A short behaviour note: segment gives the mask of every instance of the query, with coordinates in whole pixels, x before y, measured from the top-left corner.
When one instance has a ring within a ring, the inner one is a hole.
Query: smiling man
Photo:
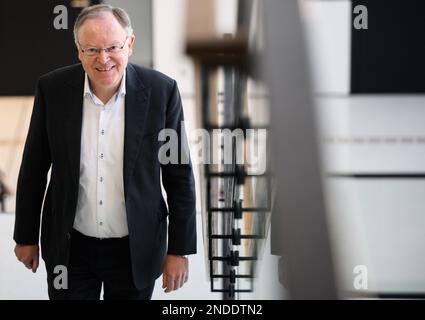
[[[79,48],[79,58],[86,73],[90,81],[90,85],[94,94],[98,97],[105,103],[115,94],[123,77],[128,61],[129,56],[132,54],[132,49],[135,38],[133,34],[127,18],[123,13],[114,16],[113,12],[104,12],[99,15],[97,10],[85,16],[82,15],[75,25],[75,31],[74,35],[77,47]]]
[[[175,81],[156,71],[128,63],[135,39],[129,17],[124,10],[106,5],[96,5],[83,10],[75,22],[74,33],[80,64],[59,69],[41,77],[38,82],[35,101],[18,180],[14,239],[16,243],[15,254],[25,266],[36,273],[39,263],[39,238],[41,207],[43,212],[41,226],[41,254],[46,264],[50,299],[99,299],[102,286],[104,290],[104,299],[150,299],[156,279],[163,273],[163,287],[167,293],[180,288],[188,280],[188,261],[185,255],[196,253],[195,191],[191,164],[159,164],[158,153],[162,143],[158,141],[158,133],[165,128],[175,130],[179,137],[178,142],[186,144],[182,130],[183,113],[180,96]],[[167,197],[168,209],[162,196],[160,172]],[[52,173],[46,193],[47,175],[50,168]],[[176,150],[188,150],[179,146]]]

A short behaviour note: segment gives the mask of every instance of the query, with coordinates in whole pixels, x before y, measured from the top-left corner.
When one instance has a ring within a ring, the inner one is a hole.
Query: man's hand
[[[167,255],[164,265],[163,276],[163,288],[165,288],[164,292],[168,293],[174,290],[181,288],[188,279],[188,259],[184,257],[175,255]]]
[[[39,249],[38,245],[21,245],[17,244],[14,250],[15,254],[19,261],[23,263],[28,269],[32,269],[32,272],[35,273],[39,265]]]

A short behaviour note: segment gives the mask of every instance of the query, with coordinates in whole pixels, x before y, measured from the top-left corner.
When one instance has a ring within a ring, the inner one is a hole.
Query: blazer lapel
[[[84,77],[84,71],[82,67],[80,67],[73,78],[69,80],[67,90],[63,98],[64,103],[65,123],[65,128],[67,145],[69,166],[71,176],[76,178],[73,180],[74,189],[78,190],[79,177],[80,173],[80,164],[81,142],[83,99]]]
[[[124,145],[124,166],[123,171],[125,199],[127,196],[128,184],[130,180],[134,167],[142,139],[145,126],[146,116],[149,105],[150,92],[150,88],[144,86],[131,64],[128,64],[126,72],[126,86],[125,109],[125,122]]]

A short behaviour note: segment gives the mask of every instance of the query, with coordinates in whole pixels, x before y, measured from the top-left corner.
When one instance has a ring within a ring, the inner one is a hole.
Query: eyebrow
[[[115,46],[113,45],[119,45],[119,41],[114,41],[110,43],[105,47]],[[83,47],[90,48],[98,48],[101,46],[97,46],[92,44],[88,44]]]

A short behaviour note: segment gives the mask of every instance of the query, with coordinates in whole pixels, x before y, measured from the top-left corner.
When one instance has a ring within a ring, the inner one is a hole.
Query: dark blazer
[[[158,159],[158,150],[164,142],[158,141],[158,132],[165,127],[175,129],[180,139],[183,114],[180,95],[175,81],[156,71],[129,64],[126,70],[124,164],[123,173],[125,198],[134,281],[139,289],[144,288],[161,275],[165,253],[183,255],[196,253],[195,191],[191,164],[173,164],[161,165]],[[15,243],[33,245],[39,242],[40,217],[42,210],[41,237],[41,254],[46,263],[47,272],[50,276],[56,265],[68,265],[71,236],[76,210],[79,185],[84,73],[81,63],[56,70],[41,77],[38,82],[34,106],[18,179],[14,236]],[[162,172],[162,181],[167,194],[168,211],[161,193],[160,180],[160,168]],[[49,167],[51,171],[50,183],[45,193]],[[167,245],[167,216],[169,211]]]

